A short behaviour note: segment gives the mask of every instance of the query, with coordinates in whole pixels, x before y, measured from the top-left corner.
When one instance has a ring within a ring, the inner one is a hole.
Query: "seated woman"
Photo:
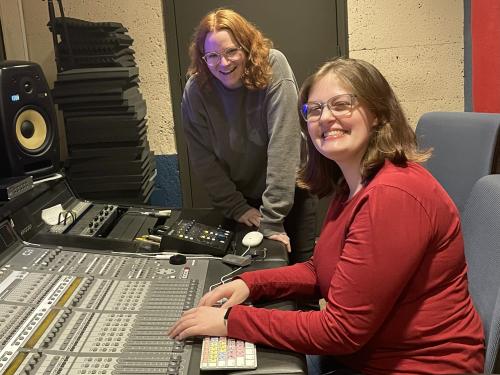
[[[355,372],[367,374],[442,374],[482,372],[484,352],[482,325],[468,292],[467,273],[459,214],[451,199],[437,181],[419,164],[429,158],[429,152],[417,150],[416,138],[391,87],[379,71],[367,62],[351,59],[337,59],[324,65],[304,83],[300,96],[300,109],[303,117],[302,126],[308,133],[308,161],[301,173],[302,184],[320,196],[335,192],[312,260],[282,268],[243,273],[238,279],[216,288],[201,299],[198,307],[185,312],[168,333],[179,340],[194,335],[225,335],[274,347],[322,357],[309,357],[310,373],[318,374],[330,371],[339,364]],[[244,301],[297,297],[320,296],[327,301],[323,311],[277,311],[239,305]],[[229,298],[221,308],[210,307],[223,297]]]

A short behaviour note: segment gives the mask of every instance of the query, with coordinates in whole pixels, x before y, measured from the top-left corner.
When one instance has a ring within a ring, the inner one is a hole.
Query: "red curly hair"
[[[272,48],[272,41],[266,38],[259,29],[239,14],[230,9],[223,8],[219,8],[207,14],[201,21],[194,32],[189,49],[189,53],[191,61],[187,74],[189,76],[197,74],[202,83],[207,81],[211,74],[202,57],[204,54],[204,45],[207,33],[223,30],[230,32],[236,41],[242,48],[247,58],[244,73],[242,77],[242,82],[245,87],[249,89],[263,89],[269,85],[271,78],[271,68],[268,57],[270,48]]]

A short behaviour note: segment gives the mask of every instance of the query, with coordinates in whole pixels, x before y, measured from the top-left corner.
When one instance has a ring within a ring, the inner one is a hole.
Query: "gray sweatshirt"
[[[269,57],[273,72],[271,82],[266,89],[258,90],[249,90],[244,87],[229,89],[212,76],[204,87],[200,87],[196,75],[190,77],[184,91],[182,103],[183,124],[191,165],[206,187],[214,207],[221,210],[225,216],[236,220],[251,207],[244,198],[261,199],[263,203],[260,209],[262,216],[260,231],[266,236],[277,233],[284,232],[283,221],[293,205],[296,174],[300,161],[300,146],[301,138],[297,107],[297,84],[293,73],[285,57],[281,52],[271,49]]]

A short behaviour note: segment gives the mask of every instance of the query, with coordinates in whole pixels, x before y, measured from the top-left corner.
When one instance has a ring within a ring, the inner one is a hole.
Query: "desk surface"
[[[278,374],[286,375],[287,374],[306,374],[307,372],[304,355],[261,346],[257,346],[257,354],[258,368],[254,370],[236,371],[232,372],[214,371],[202,372],[205,374],[216,374],[227,373],[243,375]],[[221,276],[233,270],[231,267],[218,261],[211,261],[208,270],[208,274],[205,283],[205,292],[213,284],[217,283]],[[201,352],[201,339],[196,337],[192,353],[189,371],[189,375],[199,374],[200,372],[198,365],[200,360]],[[289,310],[294,308],[294,304],[290,302],[281,301],[273,304],[267,304],[263,307],[270,308],[276,308]],[[259,267],[259,265],[254,265],[254,267]]]

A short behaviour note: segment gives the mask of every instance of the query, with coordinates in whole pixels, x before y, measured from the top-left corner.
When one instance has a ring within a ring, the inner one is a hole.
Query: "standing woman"
[[[284,55],[272,47],[272,42],[263,36],[257,28],[236,12],[228,9],[218,9],[204,16],[194,34],[190,49],[191,64],[188,73],[190,77],[185,88],[182,102],[183,124],[191,164],[207,190],[213,205],[227,217],[250,227],[258,227],[265,237],[284,243],[291,252],[291,259],[293,263],[309,260],[314,244],[316,224],[316,200],[306,191],[296,187],[296,173],[300,166],[301,136],[298,115],[295,109],[298,95],[297,84],[293,73]]]
[[[238,279],[218,287],[202,297],[198,307],[187,311],[168,333],[177,339],[195,335],[226,335],[265,345],[318,356],[308,356],[309,374],[329,374],[340,366],[347,367],[342,373],[359,373],[371,375],[404,374],[449,374],[482,373],[484,357],[484,339],[482,325],[469,294],[463,240],[458,210],[444,189],[421,164],[430,154],[418,150],[415,136],[392,89],[379,71],[366,61],[351,59],[338,59],[327,63],[304,83],[300,97],[302,125],[308,132],[308,160],[301,174],[303,183],[320,195],[333,192],[334,196],[311,261],[285,267],[244,273]],[[246,300],[270,300],[297,296],[323,297],[327,307],[320,311],[282,311],[239,305]],[[223,297],[229,299],[221,308],[211,307]]]

